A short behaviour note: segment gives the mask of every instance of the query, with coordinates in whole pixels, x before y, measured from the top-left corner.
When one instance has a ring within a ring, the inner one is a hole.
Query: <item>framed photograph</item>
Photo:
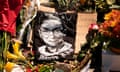
[[[58,60],[73,59],[73,57],[75,46],[76,27],[77,13],[67,13],[63,12],[59,13],[54,13],[38,11],[37,15],[35,19],[33,33],[33,49],[35,52],[35,60],[38,61],[49,61]]]

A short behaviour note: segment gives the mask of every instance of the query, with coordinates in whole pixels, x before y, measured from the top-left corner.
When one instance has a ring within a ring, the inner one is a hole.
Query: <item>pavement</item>
[[[75,43],[76,41],[75,46],[75,53],[78,53],[81,49],[80,50],[81,45],[83,45],[86,41],[86,37],[85,39],[87,32],[88,34],[89,25],[93,23],[96,23],[97,19],[97,14],[95,13],[78,13],[77,21],[76,30],[76,39]]]
[[[97,21],[97,14],[95,13],[78,13],[77,21],[76,30],[76,34],[75,47],[75,53],[78,53],[81,49],[80,50],[82,44],[83,45],[86,41],[86,37],[85,39],[87,32],[88,34],[88,31],[90,24],[98,22]],[[93,69],[89,69],[88,72],[92,72],[95,70]]]

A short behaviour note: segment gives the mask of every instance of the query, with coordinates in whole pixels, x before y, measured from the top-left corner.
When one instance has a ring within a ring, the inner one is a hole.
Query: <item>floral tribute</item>
[[[120,10],[112,10],[112,11],[105,15],[104,19],[106,20],[101,24],[99,31],[106,36],[111,37],[120,38]]]
[[[97,32],[96,31],[94,37],[92,37],[90,41],[92,49],[93,48],[94,48],[98,46],[101,46],[103,50],[104,49],[109,49],[109,47],[111,47],[120,48],[120,10],[118,10],[112,9],[109,13],[105,14],[104,18],[104,22],[103,22],[99,24],[95,24],[99,26]],[[93,29],[94,31],[94,28]]]

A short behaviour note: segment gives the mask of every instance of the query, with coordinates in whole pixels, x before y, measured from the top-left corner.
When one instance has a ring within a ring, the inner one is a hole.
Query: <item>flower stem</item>
[[[3,72],[4,66],[6,64],[7,60],[6,53],[7,55],[6,51],[7,52],[9,45],[9,41],[10,37],[7,32],[3,31],[0,32],[2,32],[0,36],[1,40],[0,39],[1,44],[0,49],[1,47],[0,54],[1,52],[0,57],[0,72]]]

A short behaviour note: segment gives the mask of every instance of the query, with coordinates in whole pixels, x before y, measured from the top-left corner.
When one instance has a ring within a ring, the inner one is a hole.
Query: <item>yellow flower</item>
[[[13,54],[8,51],[7,52],[7,58],[10,59],[17,59],[19,57]]]
[[[117,20],[116,22],[116,20],[111,22],[111,27],[115,27],[116,25]]]
[[[17,54],[19,50],[20,44],[19,42],[15,42],[15,44],[13,44],[13,49],[15,54]]]
[[[107,13],[109,14],[105,14],[104,18],[105,20],[109,20],[111,17],[111,13]]]
[[[25,59],[25,58],[22,53],[19,49],[21,43],[19,42],[15,42],[15,44],[13,44],[13,46],[14,54],[18,56],[19,58],[24,59]]]
[[[11,62],[7,62],[5,66],[5,71],[7,72],[11,72],[13,68],[16,64]]]

